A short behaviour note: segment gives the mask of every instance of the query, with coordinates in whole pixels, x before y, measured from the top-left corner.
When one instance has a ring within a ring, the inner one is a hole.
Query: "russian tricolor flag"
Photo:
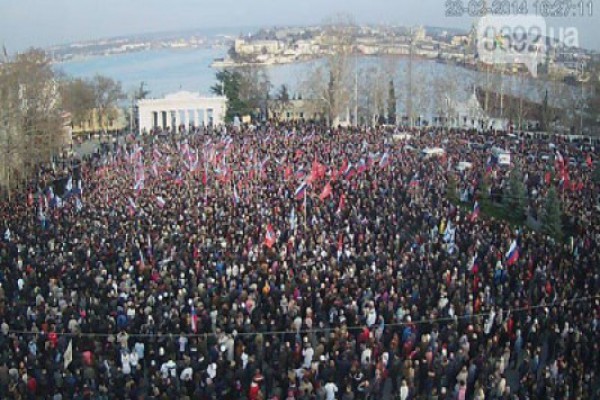
[[[506,254],[507,261],[507,265],[513,265],[518,260],[519,256],[519,249],[516,240],[513,240],[507,253]]]
[[[158,196],[157,195],[156,200],[158,207],[162,209],[166,205],[166,201],[162,196]]]
[[[197,333],[198,323],[198,318],[197,313],[193,304],[192,303],[191,310],[191,316],[190,320],[191,326],[191,330],[195,333]]]
[[[391,160],[388,153],[386,153],[388,152],[384,153],[379,162],[379,166],[382,170],[383,169],[390,165]]]
[[[357,172],[352,164],[353,163],[349,163],[343,174],[343,176],[347,179],[351,179],[354,175]]]
[[[296,199],[302,199],[304,196],[308,185],[306,181],[305,181],[301,183],[295,191],[294,195]]]
[[[130,197],[128,199],[128,203],[127,207],[131,216],[134,216],[136,213],[137,207],[134,200]]]

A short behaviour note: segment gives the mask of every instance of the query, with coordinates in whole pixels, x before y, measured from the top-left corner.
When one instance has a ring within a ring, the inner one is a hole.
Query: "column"
[[[189,119],[186,118],[186,110],[182,109],[179,110],[180,123],[178,124],[183,125],[186,127],[187,130],[187,126]]]
[[[174,127],[176,132],[178,132],[180,126],[182,122],[180,116],[180,111],[181,110],[178,109],[174,110],[175,116],[175,127]]]
[[[189,109],[185,112],[187,112],[187,127],[190,128],[192,124],[193,125],[196,126],[197,124],[196,119],[194,114],[194,110],[189,110]]]

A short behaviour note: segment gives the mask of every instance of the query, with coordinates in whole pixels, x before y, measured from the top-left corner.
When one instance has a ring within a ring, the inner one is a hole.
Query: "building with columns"
[[[173,130],[183,127],[187,128],[222,124],[224,121],[227,101],[225,97],[203,97],[196,93],[181,91],[166,96],[160,99],[145,99],[139,100],[137,104],[139,115],[139,133],[147,133],[154,129]]]

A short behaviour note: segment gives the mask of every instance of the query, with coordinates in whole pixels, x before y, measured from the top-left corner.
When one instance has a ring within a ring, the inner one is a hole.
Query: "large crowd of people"
[[[13,399],[403,399],[600,399],[600,239],[599,182],[593,180],[600,149],[585,141],[574,143],[560,137],[442,129],[332,128],[305,123],[259,127],[219,127],[180,134],[139,137],[84,158],[80,163],[41,171],[33,183],[0,204],[0,398]],[[517,165],[522,171],[530,220],[539,220],[549,188],[557,188],[564,215],[564,238],[556,238],[473,206],[504,202],[510,173]],[[492,146],[511,151],[511,166],[497,166],[489,156]],[[443,148],[439,155],[423,157],[424,148]],[[455,168],[462,160],[470,163],[468,168]]]

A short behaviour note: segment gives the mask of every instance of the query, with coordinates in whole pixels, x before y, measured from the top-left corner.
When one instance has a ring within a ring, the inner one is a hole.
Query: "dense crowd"
[[[572,143],[563,138],[438,129],[410,131],[408,136],[384,129],[329,128],[307,124],[251,128],[230,127],[140,138],[85,158],[79,167],[41,171],[35,182],[0,204],[0,397],[12,399],[413,399],[600,399],[600,254],[599,183],[592,180],[600,149],[584,142]],[[525,226],[515,226],[484,211],[474,215],[472,205],[490,193],[503,193],[515,164],[523,171],[530,219],[538,219],[549,187],[557,187],[565,216],[564,240],[557,240]],[[495,146],[511,151],[511,167],[503,167],[490,162],[490,149]],[[423,157],[422,148],[444,148],[437,157]],[[69,178],[64,188],[52,184],[61,175]],[[469,161],[470,167],[458,172],[457,163]]]

